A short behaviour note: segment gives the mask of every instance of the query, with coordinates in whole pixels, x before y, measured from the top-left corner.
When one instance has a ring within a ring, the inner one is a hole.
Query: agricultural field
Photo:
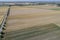
[[[2,28],[1,25],[5,16],[7,13],[9,7],[5,6],[0,6],[0,36],[0,40],[2,40],[1,37],[1,31],[3,31],[1,28]]]
[[[39,6],[36,6],[36,7],[28,7],[28,6],[23,6],[23,7],[20,7],[20,6],[11,6],[11,8],[10,8],[10,14],[9,13],[8,20],[7,20],[7,24],[6,25],[7,28],[6,28],[6,37],[5,38],[6,38],[6,40],[59,40],[60,39],[60,32],[59,31],[60,31],[60,11],[57,10],[51,10],[54,9],[54,7],[56,8],[59,8],[54,6],[54,7],[50,7],[51,6],[44,8],[44,5],[43,8],[38,8]]]
[[[58,10],[56,11],[60,10],[60,6],[59,8],[57,5],[39,5],[35,6],[22,6],[24,7],[33,8],[44,9],[54,10]]]
[[[50,5],[46,4],[48,5],[36,5],[32,6],[34,5],[28,6],[24,6],[22,7],[34,8],[43,9],[47,9],[58,8],[57,5]]]
[[[8,7],[6,6],[0,6],[0,24],[1,24],[3,19],[5,15],[6,13],[7,15]]]

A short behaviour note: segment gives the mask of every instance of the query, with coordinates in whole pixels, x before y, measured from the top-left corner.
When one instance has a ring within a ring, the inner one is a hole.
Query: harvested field
[[[60,24],[59,22],[60,20],[59,17],[60,17],[60,11],[45,10],[45,9],[25,8],[24,10],[23,7],[20,7],[19,10],[18,7],[14,7],[14,8],[13,7],[11,7],[11,11],[10,11],[10,14],[8,18],[7,26],[9,26],[9,28],[8,29],[10,29],[14,31],[14,30],[17,30],[17,29],[22,29],[22,28],[30,27],[35,25],[43,25],[43,24],[48,24],[48,23],[56,23],[56,24]],[[15,26],[17,26],[16,28]],[[22,8],[20,9],[20,8]],[[12,24],[14,24],[12,25]],[[14,8],[15,8],[15,9]],[[24,12],[23,12],[24,11]],[[15,27],[15,28],[14,27]],[[20,28],[19,28],[20,27]],[[9,31],[10,31],[10,30]]]
[[[34,27],[26,28],[27,29],[17,30],[17,31],[12,31],[12,32],[7,33],[7,36],[6,36],[7,38],[6,38],[7,40],[27,40],[27,39],[30,40],[29,38],[33,37],[33,38],[39,35],[39,34],[41,37],[42,35],[46,35],[46,33],[49,33],[54,31],[57,31],[60,30],[60,27],[57,26],[58,26],[52,23],[51,24],[43,25],[43,26],[34,26]],[[39,40],[41,39],[40,37]],[[43,40],[43,37],[42,40]],[[56,33],[57,34],[57,33]],[[31,40],[32,40],[32,39]]]
[[[0,8],[0,12],[7,12],[8,8],[7,6],[1,6]]]
[[[8,7],[2,6],[0,8],[0,24],[1,24],[3,19],[5,15],[6,14],[7,14]]]
[[[0,6],[0,35],[0,40],[2,40],[1,37],[2,36],[1,33],[3,30],[2,28],[5,26],[1,26],[3,23],[2,23],[4,18],[5,18],[6,13],[7,15],[8,7],[2,6]]]
[[[60,34],[59,33],[60,33],[59,31],[60,31],[60,18],[59,17],[60,17],[60,11],[48,10],[47,9],[36,9],[37,8],[19,7],[19,6],[13,6],[11,7],[10,14],[7,21],[7,25],[6,26],[7,26],[7,30],[6,30],[7,34],[6,34],[6,38],[7,40],[20,40],[21,39],[21,40],[35,40],[35,37],[36,37],[36,40],[44,40],[45,39],[46,40],[47,39],[48,40],[49,39],[49,40],[54,40],[55,38],[51,38],[52,37],[56,36],[58,38],[60,37]],[[55,35],[53,35],[55,33]],[[58,34],[57,36],[56,34]],[[47,34],[50,34],[50,35]],[[56,39],[59,40],[59,39]],[[56,33],[56,32],[58,32]],[[40,37],[42,37],[40,38]],[[42,26],[41,25],[42,25]],[[40,36],[39,35],[40,35]],[[50,35],[51,35],[51,36]],[[53,35],[53,36],[52,35]],[[58,35],[59,35],[59,36]],[[38,37],[39,36],[39,37]],[[32,38],[31,38],[32,37]],[[50,38],[49,37],[50,37]],[[46,39],[45,39],[46,38]]]

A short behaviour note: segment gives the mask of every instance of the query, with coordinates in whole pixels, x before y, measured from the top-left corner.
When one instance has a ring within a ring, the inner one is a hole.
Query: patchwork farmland
[[[54,10],[53,10],[50,8],[46,8],[42,7],[44,8],[40,8],[36,7],[38,8],[34,7],[26,7],[28,6],[24,7],[16,6],[11,6],[10,11],[10,13],[8,17],[6,27],[7,27],[6,29],[6,33],[5,37],[6,35],[5,39],[8,40],[59,40],[60,38],[60,31],[59,33],[60,29],[60,17],[59,19],[60,15],[60,11]],[[57,8],[57,7],[56,6],[56,8]]]

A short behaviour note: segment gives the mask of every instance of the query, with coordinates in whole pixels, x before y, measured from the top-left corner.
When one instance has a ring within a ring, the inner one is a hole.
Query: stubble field
[[[31,7],[30,8],[29,7],[11,6],[10,14],[7,21],[7,25],[6,26],[7,26],[7,30],[6,30],[7,34],[6,34],[6,38],[7,40],[56,40],[56,39],[59,40],[60,34],[59,35],[60,27],[59,26],[60,26],[60,18],[59,17],[60,17],[60,11],[52,10],[50,8],[49,9],[43,7],[43,8],[31,8]],[[40,36],[37,35],[39,34]],[[41,29],[40,27],[42,27]],[[49,9],[50,9],[50,10]],[[57,33],[56,33],[57,32]],[[54,34],[55,33],[55,34]],[[53,34],[54,34],[54,35]],[[58,34],[58,35],[57,35]],[[50,35],[51,35],[51,36]],[[55,37],[54,37],[55,36]]]

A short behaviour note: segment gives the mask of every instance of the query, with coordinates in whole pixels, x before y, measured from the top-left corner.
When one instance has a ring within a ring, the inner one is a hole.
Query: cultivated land
[[[7,30],[6,30],[7,34],[6,34],[6,40],[59,40],[60,39],[60,32],[59,31],[60,31],[60,18],[59,17],[60,17],[60,11],[52,10],[49,8],[49,9],[46,8],[42,8],[40,9],[40,8],[32,8],[30,7],[30,8],[28,7],[13,6],[11,7],[10,14],[7,21],[7,25],[6,26],[7,26]],[[49,9],[50,9],[50,10]]]
[[[1,24],[5,15],[6,13],[7,15],[8,7],[6,6],[1,6],[0,9],[0,24]]]
[[[7,14],[8,8],[7,6],[0,6],[0,28],[1,28],[1,24],[3,20],[5,15]],[[0,36],[0,40],[3,40],[1,38],[1,34]],[[1,32],[1,29],[0,30]]]
[[[33,5],[29,6],[24,6],[22,7],[34,8],[45,9],[49,9],[56,8],[60,8],[55,5],[40,5],[34,6],[36,5],[32,6]]]

